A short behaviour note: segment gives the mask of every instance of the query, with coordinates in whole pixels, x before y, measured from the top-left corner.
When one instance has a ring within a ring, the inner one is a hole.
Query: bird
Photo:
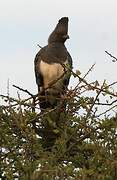
[[[71,70],[72,68],[72,58],[65,45],[66,40],[69,39],[68,30],[68,21],[69,21],[68,17],[62,17],[58,22],[48,39],[48,44],[40,49],[38,53],[36,55],[34,61],[34,67],[35,73],[36,83],[38,87],[39,103],[41,111],[43,111],[47,109],[52,109],[58,106],[58,105],[61,101],[60,99],[62,96],[66,94],[67,87],[68,87],[71,74],[70,68]]]

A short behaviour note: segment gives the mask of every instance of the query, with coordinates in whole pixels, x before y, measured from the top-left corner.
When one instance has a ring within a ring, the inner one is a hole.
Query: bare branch
[[[116,107],[117,107],[117,105],[114,105],[114,106],[108,109],[102,113],[101,113],[98,115],[96,115],[96,118],[101,116],[105,114],[110,111]]]
[[[38,44],[37,45],[40,49],[44,48]]]
[[[104,52],[114,59],[114,61],[113,62],[117,61],[117,58],[111,54],[107,51]]]
[[[83,77],[84,80],[85,78],[93,69],[96,64],[95,62],[91,67]]]
[[[32,97],[33,98],[36,96],[31,93],[26,89],[24,89],[18,86],[14,85],[12,86],[26,93]]]

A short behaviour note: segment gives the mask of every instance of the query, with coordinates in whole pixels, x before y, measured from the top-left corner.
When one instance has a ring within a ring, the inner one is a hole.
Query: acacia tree
[[[94,179],[103,180],[113,180],[117,179],[117,116],[116,112],[117,102],[117,93],[112,87],[117,83],[107,84],[105,80],[100,86],[99,81],[89,82],[86,80],[87,76],[94,67],[94,64],[82,78],[82,76],[79,71],[74,72],[71,70],[72,75],[78,80],[77,85],[68,91],[64,97],[61,97],[61,102],[59,106],[54,109],[48,110],[42,113],[39,111],[38,102],[38,95],[33,95],[28,91],[16,86],[15,87],[29,95],[28,99],[22,99],[19,94],[17,99],[13,98],[8,95],[1,95],[1,97],[5,102],[0,107],[0,116],[1,124],[0,128],[1,142],[0,149],[1,153],[0,176],[1,179],[30,180],[70,180],[74,179],[89,180],[87,179],[96,180]],[[61,105],[65,102],[67,103],[66,110],[62,110]],[[57,114],[58,110],[60,113],[58,118]]]

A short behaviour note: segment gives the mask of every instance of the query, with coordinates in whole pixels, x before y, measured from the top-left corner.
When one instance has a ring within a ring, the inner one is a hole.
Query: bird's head
[[[49,45],[50,43],[59,42],[64,43],[68,38],[69,40],[68,31],[68,17],[62,17],[58,22],[58,23],[55,28],[54,30],[49,37],[48,41]]]

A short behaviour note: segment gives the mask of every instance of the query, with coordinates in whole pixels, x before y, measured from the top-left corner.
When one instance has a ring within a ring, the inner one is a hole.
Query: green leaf
[[[80,70],[76,70],[76,75],[80,76],[81,74]]]

